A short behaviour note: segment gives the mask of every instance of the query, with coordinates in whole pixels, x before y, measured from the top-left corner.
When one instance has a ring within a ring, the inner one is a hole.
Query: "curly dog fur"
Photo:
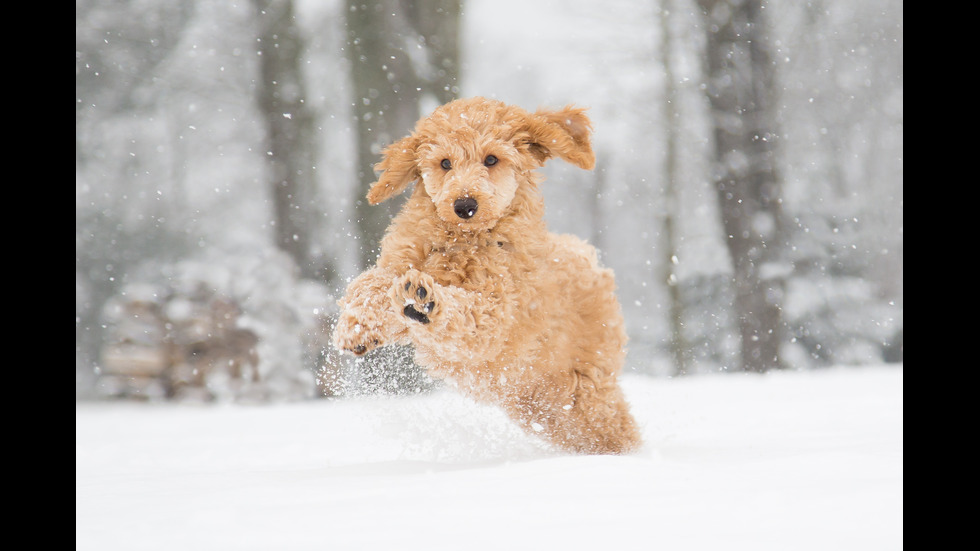
[[[626,453],[640,445],[640,435],[617,381],[625,355],[626,336],[612,271],[599,266],[595,249],[574,236],[549,233],[544,220],[544,203],[538,187],[543,178],[534,171],[554,156],[588,170],[594,168],[590,122],[582,108],[529,111],[494,100],[475,98],[450,102],[418,122],[414,133],[388,146],[376,168],[382,172],[366,197],[374,205],[403,192],[414,181],[420,182],[385,234],[377,264],[349,283],[333,338],[337,348],[359,355],[389,343],[414,344],[416,359],[434,378],[443,379],[474,399],[499,405],[528,432],[539,435],[562,450],[579,453]]]

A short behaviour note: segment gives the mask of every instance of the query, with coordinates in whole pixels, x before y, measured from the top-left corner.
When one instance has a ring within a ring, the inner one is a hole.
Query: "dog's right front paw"
[[[335,347],[339,350],[349,352],[355,355],[360,356],[384,344],[384,339],[379,327],[358,321],[358,317],[346,310],[340,317],[334,329],[333,338]]]

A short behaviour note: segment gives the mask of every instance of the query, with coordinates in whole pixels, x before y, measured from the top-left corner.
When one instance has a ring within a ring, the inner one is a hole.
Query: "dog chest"
[[[440,284],[471,288],[484,285],[488,282],[508,277],[511,271],[508,261],[508,245],[496,241],[477,244],[460,243],[430,248],[419,270],[429,274]]]

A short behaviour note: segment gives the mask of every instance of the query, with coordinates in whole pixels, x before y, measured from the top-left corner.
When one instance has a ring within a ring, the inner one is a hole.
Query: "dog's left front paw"
[[[433,316],[437,315],[437,303],[435,295],[435,283],[431,277],[417,270],[413,269],[396,279],[391,289],[390,295],[393,306],[407,317],[423,324],[429,324]]]

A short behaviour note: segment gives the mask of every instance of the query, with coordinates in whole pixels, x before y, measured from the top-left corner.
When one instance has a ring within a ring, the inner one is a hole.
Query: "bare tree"
[[[742,370],[761,372],[780,367],[781,317],[780,303],[783,292],[783,273],[778,267],[781,232],[781,191],[775,156],[776,116],[773,98],[775,67],[770,56],[766,23],[763,17],[764,3],[760,0],[699,0],[706,24],[707,87],[711,108],[715,154],[714,178],[728,249],[733,262],[735,297],[734,307],[740,333]]]
[[[258,27],[259,78],[256,87],[256,97],[266,130],[266,152],[270,175],[274,212],[276,245],[290,255],[304,276],[311,277],[319,275],[311,257],[311,241],[314,234],[314,218],[311,213],[315,191],[313,117],[305,102],[305,85],[300,63],[303,51],[303,38],[295,20],[292,0],[253,0],[257,11]]]
[[[441,104],[455,98],[459,64],[458,47],[460,0],[427,0],[416,2],[405,0],[387,0],[365,3],[360,0],[348,0],[346,7],[347,47],[353,86],[353,104],[358,130],[357,162],[358,184],[356,193],[355,214],[361,238],[360,263],[362,268],[372,265],[376,259],[378,243],[393,214],[401,206],[398,200],[375,206],[368,205],[364,198],[371,183],[375,181],[373,166],[380,158],[380,149],[411,131],[419,117],[422,98],[428,94]]]
[[[680,285],[676,274],[678,242],[677,230],[674,216],[679,212],[678,191],[678,151],[679,133],[678,92],[673,68],[671,32],[670,27],[672,6],[670,0],[663,0],[661,12],[661,52],[663,64],[665,86],[663,107],[665,116],[665,187],[664,196],[665,208],[663,220],[666,257],[663,262],[664,270],[663,278],[668,291],[669,302],[670,348],[675,373],[681,375],[688,373],[690,350],[684,334],[684,307]]]

